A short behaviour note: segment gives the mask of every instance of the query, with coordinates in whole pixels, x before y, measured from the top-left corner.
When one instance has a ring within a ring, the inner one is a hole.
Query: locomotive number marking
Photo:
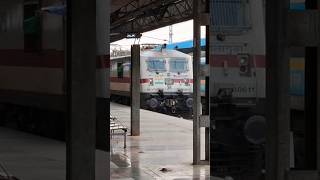
[[[232,88],[233,92],[242,93],[251,93],[255,92],[255,88],[253,87],[236,87]]]

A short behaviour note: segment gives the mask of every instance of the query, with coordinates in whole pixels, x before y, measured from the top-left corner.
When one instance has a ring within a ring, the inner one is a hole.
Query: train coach
[[[0,125],[4,125],[16,127],[22,130],[53,138],[61,139],[65,139],[65,130],[67,113],[67,92],[66,81],[67,77],[65,55],[65,8],[64,1],[58,0],[12,0],[0,2],[0,80]],[[109,78],[108,74],[109,62],[109,47],[105,42],[109,41],[108,36],[104,40],[97,43],[99,56],[92,61],[97,61],[96,73],[97,81],[96,85],[97,115],[97,131],[102,132],[106,132],[106,119],[109,108],[109,89],[106,83]],[[104,147],[106,141],[98,141],[97,146],[100,142]],[[107,22],[105,23],[105,31],[109,30]],[[108,18],[108,9],[104,10]]]
[[[40,1],[34,1],[15,0],[11,1],[2,1],[0,4],[5,3],[5,6],[0,5],[1,18],[0,39],[0,54],[1,58],[0,65],[0,107],[1,115],[0,124],[16,124],[20,129],[37,133],[48,136],[62,138],[64,131],[64,112],[66,108],[64,83],[65,77],[64,67],[63,24],[63,17],[59,15],[45,14],[40,14],[42,6],[53,4],[62,4],[60,2],[53,0],[40,3]],[[6,9],[1,8],[6,6]]]
[[[191,56],[175,50],[170,50],[160,47],[162,48],[143,50],[141,51],[140,66],[140,78],[141,100],[141,106],[148,109],[167,113],[188,112],[192,109],[193,101],[192,102],[193,82],[193,78],[192,61]],[[111,90],[111,99],[120,102],[129,104],[130,98],[130,86],[131,76],[130,72],[131,60],[131,56],[125,56],[123,57],[119,57],[111,58],[111,82],[110,86]]]

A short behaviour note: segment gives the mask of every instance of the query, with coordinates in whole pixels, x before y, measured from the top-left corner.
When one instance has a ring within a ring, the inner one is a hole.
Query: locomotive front
[[[141,51],[141,87],[142,97],[144,98],[145,106],[150,109],[166,113],[189,112],[192,107],[193,78],[192,63],[192,58],[188,55],[175,50],[161,49],[157,50]]]

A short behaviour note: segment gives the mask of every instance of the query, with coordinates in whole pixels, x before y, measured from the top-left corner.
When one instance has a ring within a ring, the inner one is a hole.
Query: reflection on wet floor
[[[195,166],[192,165],[192,123],[191,121],[143,110],[141,110],[141,136],[138,137],[128,136],[127,141],[127,148],[123,149],[123,136],[116,136],[111,139],[111,160],[111,179],[128,179],[147,180],[156,179],[175,180],[200,179],[198,180],[211,179],[218,180],[218,178],[209,178],[209,165]],[[111,103],[111,113],[115,116],[125,125],[130,129],[130,107]]]
[[[115,154],[111,154],[111,161],[116,165],[121,168],[126,168],[131,167],[131,163],[129,158],[123,154],[121,153],[113,153]]]

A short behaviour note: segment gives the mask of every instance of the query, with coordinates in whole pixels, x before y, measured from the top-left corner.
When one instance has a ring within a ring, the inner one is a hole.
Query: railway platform
[[[111,159],[110,163],[111,179],[132,180],[141,180],[162,179],[166,180],[181,179],[209,179],[218,180],[218,178],[209,177],[210,168],[206,165],[200,166],[192,166],[192,121],[166,115],[145,110],[141,110],[141,136],[137,137],[131,136],[127,136],[127,148],[123,148],[123,136],[116,137],[111,140]],[[66,176],[66,146],[64,142],[54,140],[7,128],[0,127],[0,161],[12,175],[24,180],[40,180],[44,179],[51,180],[64,180]],[[117,104],[111,102],[111,113],[119,118],[129,129],[130,135],[130,107]],[[108,158],[103,152],[96,150],[96,166],[100,171],[107,167]],[[98,171],[96,179],[101,179]]]
[[[0,165],[5,167],[9,174],[16,177],[20,180],[66,180],[66,144],[63,142],[15,130],[8,128],[0,127]],[[105,169],[109,160],[108,153],[98,150],[96,150],[96,179],[103,180],[106,175]],[[3,170],[0,167],[0,174],[4,174]]]
[[[210,169],[208,165],[194,166],[192,164],[193,159],[192,148],[193,137],[192,136],[192,121],[167,115],[140,109],[141,136],[127,136],[127,148],[123,149],[123,138],[120,136],[116,139],[111,140],[112,145],[111,156],[111,179],[162,179],[166,180],[181,179],[209,179]],[[117,117],[123,124],[129,128],[129,135],[130,133],[130,107],[113,103],[112,102],[110,107],[112,115]],[[219,179],[211,177],[214,180]],[[200,143],[204,146],[204,142]],[[203,153],[201,157],[205,157]]]

